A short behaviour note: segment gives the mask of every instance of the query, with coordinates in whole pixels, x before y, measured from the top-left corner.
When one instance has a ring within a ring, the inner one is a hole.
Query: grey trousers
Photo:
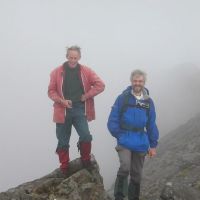
[[[131,179],[132,180],[136,183],[140,183],[141,182],[143,167],[146,154],[147,153],[140,153],[131,151],[123,147],[118,145],[116,148],[116,150],[118,153],[120,163],[120,167],[118,171],[118,176],[122,176],[127,177],[130,175]]]

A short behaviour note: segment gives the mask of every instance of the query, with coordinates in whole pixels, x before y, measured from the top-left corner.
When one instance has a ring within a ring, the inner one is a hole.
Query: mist
[[[200,2],[193,0],[189,1],[185,0],[150,0],[104,1],[78,0],[74,1],[64,0],[57,1],[49,0],[37,0],[27,1],[23,0],[11,1],[0,0],[0,87],[1,94],[0,113],[1,124],[0,129],[0,192],[9,188],[44,175],[58,167],[58,161],[55,151],[57,143],[55,132],[55,125],[52,121],[52,102],[47,96],[47,90],[50,72],[65,61],[65,47],[76,44],[82,48],[82,58],[80,62],[92,68],[106,83],[106,91],[95,98],[96,114],[96,120],[90,124],[90,130],[93,136],[93,152],[99,163],[105,185],[108,189],[113,182],[119,165],[115,149],[116,141],[109,133],[106,126],[111,107],[118,95],[130,84],[129,77],[132,70],[138,68],[146,71],[148,75],[147,87],[155,103],[157,112],[157,121],[161,137],[185,122],[199,112],[200,60],[199,54],[200,50],[199,6]],[[76,146],[78,139],[77,134],[73,129],[70,152],[71,160],[79,156]]]

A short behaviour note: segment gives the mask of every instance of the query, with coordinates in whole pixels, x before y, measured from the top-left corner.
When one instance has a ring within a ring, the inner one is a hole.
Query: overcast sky
[[[96,98],[97,120],[89,125],[94,138],[93,151],[99,163],[106,187],[110,186],[115,178],[117,170],[119,165],[117,155],[114,149],[115,141],[109,134],[106,127],[106,123],[111,106],[119,93],[129,85],[129,76],[132,70],[139,68],[144,69],[148,74],[147,86],[156,105],[158,116],[158,125],[162,135],[172,130],[198,112],[197,106],[191,106],[199,100],[198,90],[200,58],[199,54],[200,50],[200,29],[199,25],[200,13],[200,2],[196,0],[92,0],[8,0],[0,0],[0,91],[1,96],[0,111],[0,192],[9,188],[44,175],[58,167],[58,159],[54,153],[56,146],[55,125],[52,121],[52,101],[46,97],[50,71],[65,61],[65,47],[76,44],[82,46],[82,63],[91,67],[106,83],[106,91]],[[77,134],[73,130],[70,153],[72,160],[78,156],[76,145],[78,139]],[[190,97],[195,94],[195,98]]]

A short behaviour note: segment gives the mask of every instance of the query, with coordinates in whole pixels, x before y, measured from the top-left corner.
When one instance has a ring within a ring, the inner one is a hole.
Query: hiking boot
[[[127,193],[127,188],[128,182],[127,184],[128,180],[127,177],[122,176],[118,175],[116,180],[115,183],[115,187],[114,192],[115,200],[122,200],[126,197]]]
[[[91,158],[91,142],[80,142],[79,145],[81,158],[82,164],[84,168],[88,168],[92,167]]]
[[[66,176],[67,172],[69,163],[69,150],[58,150],[57,153],[59,158],[60,164],[60,170],[64,176],[65,174]]]
[[[132,180],[131,179],[129,184],[128,191],[128,200],[139,200],[140,192],[140,183],[136,183]]]

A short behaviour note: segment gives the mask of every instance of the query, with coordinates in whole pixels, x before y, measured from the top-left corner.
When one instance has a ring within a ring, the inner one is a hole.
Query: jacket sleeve
[[[120,97],[118,97],[115,102],[113,106],[112,105],[112,109],[108,119],[107,125],[108,129],[113,137],[118,138],[120,133],[121,133],[120,124],[120,105],[119,100],[120,102]]]
[[[55,102],[60,103],[62,98],[60,96],[57,91],[56,75],[56,70],[53,70],[50,75],[50,82],[48,88],[48,97],[54,101]]]
[[[153,102],[150,98],[150,105],[149,118],[147,126],[148,137],[149,139],[151,149],[152,148],[156,148],[158,143],[159,136],[159,132],[156,124],[156,116],[155,107]]]
[[[88,68],[89,72],[88,77],[87,77],[89,82],[91,86],[91,88],[85,95],[85,97],[88,98],[86,99],[91,98],[95,96],[104,91],[105,87],[105,84],[104,83],[98,75],[92,70]]]

